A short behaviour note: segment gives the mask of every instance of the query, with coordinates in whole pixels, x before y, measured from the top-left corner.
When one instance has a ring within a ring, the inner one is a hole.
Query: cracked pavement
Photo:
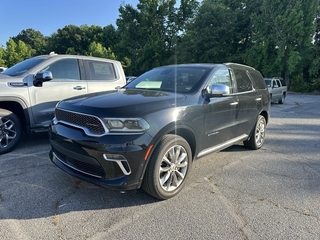
[[[265,144],[259,151],[245,149],[241,143],[219,152],[208,155],[194,162],[185,188],[174,198],[164,201],[159,201],[139,190],[125,194],[98,187],[71,177],[54,166],[48,158],[49,147],[47,134],[40,134],[27,138],[13,152],[0,156],[0,239],[138,239],[257,239],[320,239],[320,122],[319,95],[289,94],[284,104],[271,104],[271,119],[268,126]]]

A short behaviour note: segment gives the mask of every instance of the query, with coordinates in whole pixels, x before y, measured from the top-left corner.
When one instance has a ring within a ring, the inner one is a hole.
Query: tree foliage
[[[31,56],[41,55],[46,53],[47,45],[47,38],[40,32],[30,28],[29,29],[23,30],[15,37],[13,39],[17,44],[19,40],[23,42],[29,47],[31,52]]]
[[[312,57],[313,55],[313,60],[309,70],[311,75],[312,75],[315,77],[320,77],[320,16],[318,16],[315,20],[316,29],[314,37],[313,47],[312,48],[313,52]]]
[[[93,42],[89,45],[88,54],[90,56],[105,58],[112,59],[116,59],[116,57],[114,53],[112,52],[110,48],[106,48],[102,46],[102,44],[94,42]]]
[[[245,49],[249,33],[249,25],[250,21],[247,8],[244,8],[244,3],[236,0],[232,1],[214,0],[204,0],[194,21],[188,24],[186,32],[181,45],[179,48],[180,57],[182,62],[225,62],[227,61],[242,62],[241,54]]]
[[[194,10],[197,6],[197,1],[193,0],[185,0],[181,1],[180,8],[175,7],[176,0],[140,0],[136,8],[127,4],[119,8],[120,15],[116,22],[118,27],[119,39],[117,46],[120,58],[125,57],[131,58],[132,64],[128,69],[129,74],[139,74],[153,67],[166,64],[174,63],[175,56],[174,56],[180,33],[183,29],[184,24],[193,17]]]
[[[6,65],[4,57],[5,53],[5,51],[0,45],[0,66],[2,66],[6,67]]]
[[[10,38],[6,45],[6,50],[4,55],[4,59],[6,63],[7,66],[10,67],[19,62],[23,61],[23,60],[31,57],[31,53],[30,50],[26,44],[20,40],[19,40],[17,44],[15,42],[12,38]]]
[[[270,76],[275,75],[281,75],[285,77],[287,83],[289,83],[290,77],[294,72],[303,72],[303,61],[305,61],[303,54],[306,49],[311,47],[311,40],[314,33],[314,27],[313,20],[316,15],[316,10],[317,0],[298,0],[294,1],[290,0],[263,0],[258,11],[251,15],[253,29],[252,40],[253,44],[251,48],[247,50],[247,62],[261,70],[265,74]]]

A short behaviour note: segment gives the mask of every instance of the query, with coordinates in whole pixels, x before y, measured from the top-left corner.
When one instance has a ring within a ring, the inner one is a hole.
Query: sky
[[[87,24],[88,26],[95,25],[103,27],[111,24],[116,27],[116,20],[119,16],[119,12],[118,10],[121,4],[131,4],[135,9],[139,1],[140,0],[0,0],[0,46],[6,47],[5,46],[10,37],[15,37],[23,30],[30,28],[40,32],[45,36],[49,36],[58,30],[63,28],[68,25],[74,25],[79,26]]]

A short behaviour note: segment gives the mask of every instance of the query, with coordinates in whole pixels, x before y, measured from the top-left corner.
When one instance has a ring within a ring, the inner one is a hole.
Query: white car
[[[0,67],[0,73],[7,69],[8,68],[2,67]]]

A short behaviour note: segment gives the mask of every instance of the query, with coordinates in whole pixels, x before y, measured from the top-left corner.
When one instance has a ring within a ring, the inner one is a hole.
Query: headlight
[[[140,118],[126,118],[122,119],[110,118],[105,118],[107,119],[103,119],[103,120],[107,127],[110,132],[115,132],[119,131],[124,132],[140,132],[145,131],[149,129],[149,125],[144,119]]]

